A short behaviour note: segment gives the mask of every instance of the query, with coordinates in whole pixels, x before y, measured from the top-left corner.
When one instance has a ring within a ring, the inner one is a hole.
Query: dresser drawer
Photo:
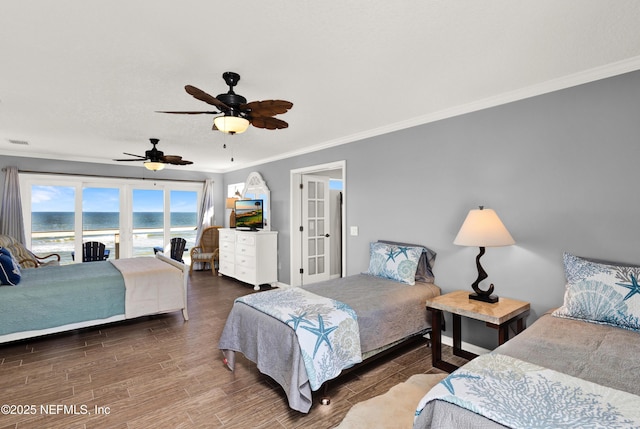
[[[228,262],[232,264],[235,263],[235,254],[232,252],[220,252],[219,255],[219,259],[222,264],[223,260],[224,262]]]
[[[229,241],[234,242],[235,240],[235,234],[233,231],[223,230],[224,229],[219,229],[219,241],[221,242],[225,241],[225,242]]]
[[[224,241],[220,241],[219,244],[219,250],[220,254],[225,253],[234,253],[235,251],[235,244],[234,242]]]
[[[256,247],[251,245],[243,244],[238,243],[237,245],[236,243],[236,249],[235,251],[236,255],[242,255],[255,256],[256,254]]]
[[[235,264],[232,262],[220,260],[219,263],[219,272],[228,276],[234,277],[235,275]]]
[[[253,269],[255,270],[256,266],[256,257],[254,256],[242,255],[236,255],[235,258],[235,263],[237,266],[241,266]]]
[[[235,277],[239,280],[247,283],[254,284],[256,283],[256,269],[250,268],[240,265],[236,265],[235,270]]]
[[[236,240],[238,244],[243,244],[251,246],[255,246],[256,240],[256,239],[255,235],[247,234],[237,234],[236,236]]]

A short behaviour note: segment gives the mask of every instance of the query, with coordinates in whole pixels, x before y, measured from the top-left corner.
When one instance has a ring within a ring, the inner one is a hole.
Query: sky
[[[32,186],[32,212],[74,212],[75,188],[62,186]],[[83,188],[83,212],[119,212],[119,188]],[[133,189],[133,212],[163,212],[163,190],[151,190]],[[171,201],[171,212],[197,212],[197,193],[192,191],[171,191],[170,197]]]

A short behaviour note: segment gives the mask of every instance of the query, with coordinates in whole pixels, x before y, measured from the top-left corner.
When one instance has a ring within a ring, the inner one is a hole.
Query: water
[[[32,212],[32,251],[38,255],[57,253],[61,255],[61,264],[72,262],[71,254],[74,249],[74,212]],[[133,256],[150,256],[154,254],[153,247],[163,247],[163,212],[133,212]],[[115,257],[116,237],[119,231],[119,212],[84,212],[83,217],[83,228],[84,234],[83,241],[99,241],[104,243],[111,252],[110,258]],[[187,249],[195,245],[197,213],[173,212],[170,214],[171,230],[171,237],[178,236],[187,239]]]

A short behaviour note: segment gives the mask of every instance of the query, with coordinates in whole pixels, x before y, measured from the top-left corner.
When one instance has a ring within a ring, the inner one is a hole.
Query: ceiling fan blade
[[[204,102],[215,106],[224,112],[230,111],[230,107],[225,104],[216,98],[205,92],[195,87],[190,85],[186,85],[185,88],[186,92],[193,96],[195,98]]]
[[[213,111],[155,111],[158,113],[180,114],[191,114],[189,115],[198,114],[219,114],[223,112]]]
[[[135,154],[127,153],[123,153],[123,154],[131,156],[137,157],[143,160],[146,159],[146,156],[143,156]]]
[[[176,165],[186,165],[193,164],[193,162],[185,160],[183,160],[181,156],[175,155],[166,155],[161,158],[162,162],[171,164]]]
[[[293,103],[283,100],[264,100],[262,101],[255,101],[244,104],[239,107],[243,110],[250,110],[249,114],[254,117],[267,117],[285,113],[293,107]]]
[[[191,161],[185,160],[181,160],[178,162],[171,162],[171,164],[176,165],[190,165],[194,163]]]
[[[139,162],[144,161],[147,159],[145,158],[141,158],[137,159],[114,159],[114,161],[134,161]]]
[[[288,128],[288,123],[279,119],[271,117],[256,117],[249,119],[252,125],[258,128],[262,128],[271,130]]]

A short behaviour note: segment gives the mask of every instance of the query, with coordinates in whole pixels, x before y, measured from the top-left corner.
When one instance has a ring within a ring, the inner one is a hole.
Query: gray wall
[[[272,192],[272,228],[279,231],[279,280],[289,282],[289,170],[346,159],[347,178],[346,182],[347,226],[359,226],[359,236],[347,238],[347,275],[367,270],[368,243],[381,238],[422,243],[438,253],[435,269],[436,282],[445,292],[469,288],[476,276],[474,259],[479,249],[455,246],[452,242],[468,211],[480,205],[495,209],[517,242],[515,246],[488,249],[481,261],[499,295],[532,302],[530,323],[547,310],[562,304],[564,280],[562,265],[563,250],[585,256],[627,262],[640,262],[640,230],[637,226],[640,200],[633,189],[638,181],[640,154],[640,71],[587,84],[309,154],[225,174],[225,184],[243,181],[250,171],[260,171]],[[463,340],[491,349],[496,345],[496,333],[476,321],[463,326]]]

